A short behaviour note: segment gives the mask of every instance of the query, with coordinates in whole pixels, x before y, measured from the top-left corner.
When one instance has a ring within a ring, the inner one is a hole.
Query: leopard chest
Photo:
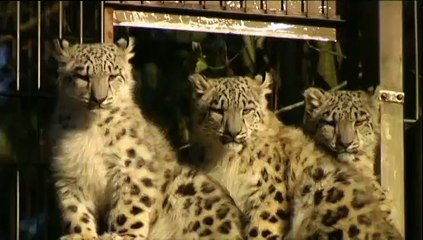
[[[102,199],[107,184],[105,163],[103,158],[104,148],[104,140],[100,135],[99,130],[94,128],[84,131],[69,131],[63,132],[63,136],[57,143],[54,161],[55,161],[53,166],[60,176],[66,177],[75,180],[82,189],[84,189],[85,193],[94,199]]]
[[[246,155],[234,154],[228,154],[223,157],[220,160],[213,168],[208,171],[212,178],[219,182],[223,186],[227,189],[229,193],[234,200],[236,205],[240,207],[242,211],[248,206],[249,198],[252,195],[256,188],[257,182],[259,181],[260,175],[259,171],[252,166],[250,161],[250,157]]]

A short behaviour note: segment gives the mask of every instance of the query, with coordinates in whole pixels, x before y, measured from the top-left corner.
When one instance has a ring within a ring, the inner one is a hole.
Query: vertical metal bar
[[[392,194],[394,210],[393,212],[396,216],[393,217],[395,224],[404,237],[404,145],[403,104],[382,101],[381,104],[381,141],[380,145],[381,155],[381,182]],[[400,92],[403,91],[403,8],[401,1],[379,1],[379,64],[380,84],[382,89]]]
[[[20,177],[19,166],[17,166],[16,177],[16,239],[20,240]]]
[[[41,1],[38,1],[37,4],[37,84],[38,90],[40,89],[41,85]]]
[[[62,39],[63,35],[63,2],[61,1],[59,1],[59,38]]]
[[[17,44],[16,51],[16,82],[17,80],[16,90],[19,91],[20,89],[20,1],[17,1],[16,9],[17,13],[16,15],[17,17],[16,19],[17,23],[16,30],[17,28],[16,37]],[[16,172],[16,230],[15,228],[16,234],[16,239],[20,239],[20,190],[19,167],[19,163],[18,161]]]
[[[414,37],[415,43],[415,95],[416,93],[415,100],[415,118],[413,118],[417,121],[419,117],[419,98],[420,100],[419,91],[419,54],[418,56],[419,51],[418,32],[418,1],[414,1],[414,24],[415,24],[414,28],[415,38]]]
[[[80,17],[80,43],[83,43],[83,1],[80,1],[80,15],[79,13]]]
[[[101,27],[100,25],[101,37],[101,43],[104,43],[104,19],[105,21],[104,16],[104,3],[102,0],[100,3],[100,23]]]
[[[16,22],[17,20],[17,25],[16,29],[17,29],[16,35],[17,43],[16,52],[17,50],[16,59],[16,90],[19,91],[20,89],[20,1],[17,1],[17,12],[16,16],[17,16]]]

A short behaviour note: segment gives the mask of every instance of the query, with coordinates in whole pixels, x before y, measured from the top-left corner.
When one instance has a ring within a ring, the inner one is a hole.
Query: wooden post
[[[403,20],[403,12],[402,1],[379,1],[379,62],[380,80],[381,90],[393,91],[380,95],[381,105],[381,184],[391,191],[395,210],[394,220],[396,224],[403,236],[405,235],[404,222],[404,149],[403,136],[404,132],[403,123],[403,101],[398,101],[401,97],[390,98],[390,92],[394,96],[400,96],[403,90],[403,32],[402,28]]]
[[[109,7],[105,7],[104,10],[104,39],[105,43],[112,43],[114,40],[114,35],[113,16],[113,8]]]

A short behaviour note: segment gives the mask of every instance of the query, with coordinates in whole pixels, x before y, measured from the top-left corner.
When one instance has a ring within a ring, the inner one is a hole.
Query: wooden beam
[[[403,121],[403,102],[390,101],[389,97],[380,97],[381,103],[381,184],[391,192],[395,209],[395,213],[394,220],[401,233],[405,236],[404,221],[404,149],[403,136],[404,132]],[[380,81],[381,89],[395,92],[400,94],[403,90],[403,26],[403,10],[402,1],[379,1],[379,63]]]
[[[114,34],[113,15],[113,8],[109,7],[105,7],[104,10],[104,39],[105,43],[112,43],[114,40]]]

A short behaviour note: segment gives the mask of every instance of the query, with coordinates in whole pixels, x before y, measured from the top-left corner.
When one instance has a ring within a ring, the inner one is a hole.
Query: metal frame
[[[382,185],[392,192],[393,203],[396,210],[394,220],[402,235],[405,236],[404,215],[404,198],[405,194],[404,187],[404,142],[403,101],[404,97],[403,90],[403,72],[402,59],[403,59],[402,38],[403,9],[401,1],[381,1],[379,4],[379,56],[380,85],[382,90],[380,97],[381,103],[381,145],[380,149],[381,153],[381,181]]]
[[[310,39],[324,41],[336,41],[336,30],[343,22],[336,14],[336,1],[310,1],[306,0],[296,1],[285,0],[281,1],[264,1],[259,1],[105,1],[104,5],[105,21],[105,42],[113,40],[113,26],[146,27],[160,29],[166,29],[223,33],[264,36],[283,38]]]

